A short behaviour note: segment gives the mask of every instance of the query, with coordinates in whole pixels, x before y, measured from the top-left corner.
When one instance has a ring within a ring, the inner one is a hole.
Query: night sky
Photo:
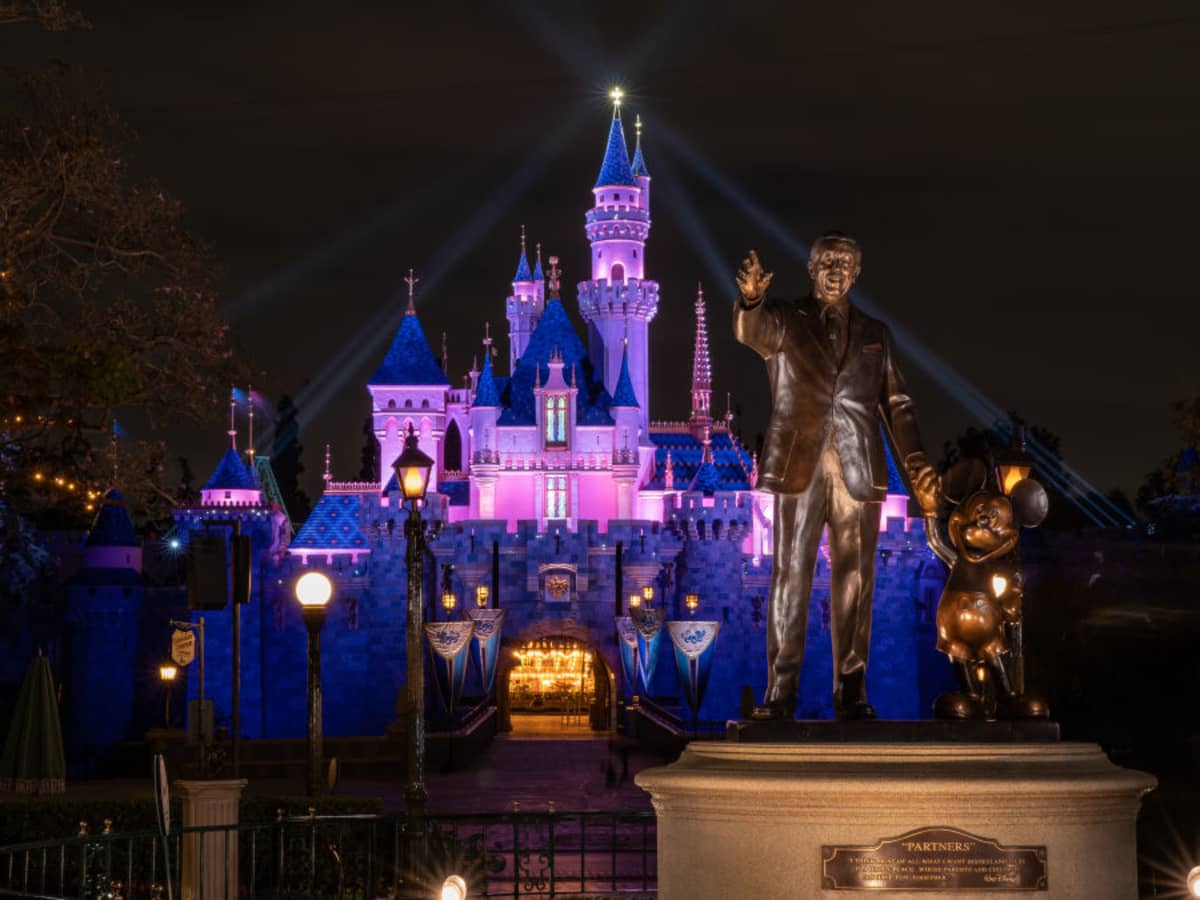
[[[490,319],[506,370],[507,336],[503,307],[517,259],[520,225],[563,261],[565,306],[579,324],[573,285],[589,273],[583,226],[609,125],[608,87],[625,87],[628,139],[640,112],[653,195],[647,274],[661,283],[660,314],[651,327],[652,418],[679,419],[687,415],[696,282],[703,281],[709,302],[716,411],[733,392],[748,442],[766,425],[765,367],[732,339],[727,317],[736,267],[748,247],[757,248],[781,295],[803,294],[808,280],[794,249],[831,227],[856,235],[865,250],[861,288],[887,321],[918,336],[930,354],[1003,408],[1059,433],[1067,459],[1099,487],[1133,489],[1177,445],[1169,404],[1200,393],[1198,280],[1192,268],[1200,194],[1200,15],[1195,3],[855,4],[379,4],[131,2],[79,3],[96,28],[58,36],[20,25],[0,32],[6,62],[24,66],[57,59],[86,67],[139,136],[134,171],[155,176],[185,203],[192,229],[216,247],[228,315],[261,394],[297,396],[310,494],[318,487],[323,443],[332,442],[335,478],[356,476],[368,399],[364,386],[403,315],[404,273],[417,269],[419,316],[436,354],[448,331],[452,383],[459,385]],[[919,367],[909,345],[906,366],[930,452],[977,419],[957,401],[962,388]],[[222,424],[174,435],[202,481],[225,447]]]

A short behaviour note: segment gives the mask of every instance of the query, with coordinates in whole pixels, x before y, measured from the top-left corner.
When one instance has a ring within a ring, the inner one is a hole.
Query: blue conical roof
[[[379,368],[370,380],[368,385],[449,385],[448,378],[432,352],[415,314],[406,314],[388,352]]]
[[[242,490],[254,490],[258,488],[254,477],[241,459],[236,449],[228,448],[213,474],[205,484],[203,490],[235,489]]]
[[[612,401],[612,407],[636,407],[640,406],[633,387],[629,370],[627,345],[623,353],[621,368]]]
[[[611,126],[604,159],[595,187],[612,186],[633,186],[637,185],[630,163],[622,125],[619,116],[614,116]]]
[[[551,298],[510,378],[500,391],[501,404],[504,408],[499,420],[499,425],[533,425],[536,420],[534,383],[545,383],[549,377],[549,361],[552,354],[560,354],[564,364],[564,378],[577,389],[577,425],[613,425],[609,412],[611,398],[597,374],[575,329],[560,300]]]
[[[690,491],[699,491],[710,496],[723,488],[722,477],[713,462],[706,460],[701,463],[689,488]]]
[[[522,248],[516,272],[513,282],[528,282],[534,280],[528,261],[526,251]]]
[[[641,147],[640,142],[635,149],[632,165],[632,171],[635,176],[644,177],[651,177],[644,160]]]
[[[490,351],[485,356],[485,360],[478,381],[473,407],[501,407],[499,394],[493,376]]]
[[[140,543],[137,538],[121,492],[114,488],[106,493],[87,539],[87,547],[139,547]]]
[[[544,274],[540,257],[536,259],[533,272],[533,281],[539,281],[544,280]]]

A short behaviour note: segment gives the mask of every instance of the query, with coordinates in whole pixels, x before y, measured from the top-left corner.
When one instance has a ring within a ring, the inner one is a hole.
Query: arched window
[[[423,399],[421,402],[421,409],[428,409],[430,405],[428,399]]]
[[[388,400],[387,407],[389,409],[396,409],[396,402],[394,398]]]
[[[567,396],[559,394],[546,396],[544,403],[544,423],[545,445],[549,447],[565,447],[567,443],[566,433],[567,415]]]
[[[404,404],[405,408],[412,408],[413,404],[411,399],[406,399]]]
[[[619,263],[614,263],[610,271],[610,280],[613,282],[624,282],[625,278],[625,274],[623,265]]]
[[[564,519],[568,517],[567,489],[567,477],[560,475],[548,475],[546,479],[545,502],[547,519]]]
[[[452,420],[446,430],[443,447],[443,466],[444,470],[460,471],[463,467],[462,460],[462,436],[456,421]]]

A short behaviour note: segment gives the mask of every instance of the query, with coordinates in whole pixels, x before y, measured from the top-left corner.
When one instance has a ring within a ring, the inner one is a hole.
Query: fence
[[[382,897],[436,898],[447,875],[458,874],[469,884],[469,897],[625,897],[654,897],[656,890],[656,834],[654,813],[551,812],[427,817],[416,830],[405,817],[372,815],[281,817],[273,824],[176,829],[168,836],[170,894],[184,898],[314,898],[352,900]],[[46,900],[161,898],[168,895],[162,838],[155,832],[116,833],[104,832],[0,848],[0,896]]]

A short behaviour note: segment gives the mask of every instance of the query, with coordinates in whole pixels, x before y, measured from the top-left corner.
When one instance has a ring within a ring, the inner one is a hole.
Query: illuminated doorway
[[[523,642],[512,650],[513,665],[507,671],[502,688],[514,734],[534,735],[574,734],[582,737],[610,728],[612,691],[610,674],[603,658],[584,642],[564,637],[547,637]]]

